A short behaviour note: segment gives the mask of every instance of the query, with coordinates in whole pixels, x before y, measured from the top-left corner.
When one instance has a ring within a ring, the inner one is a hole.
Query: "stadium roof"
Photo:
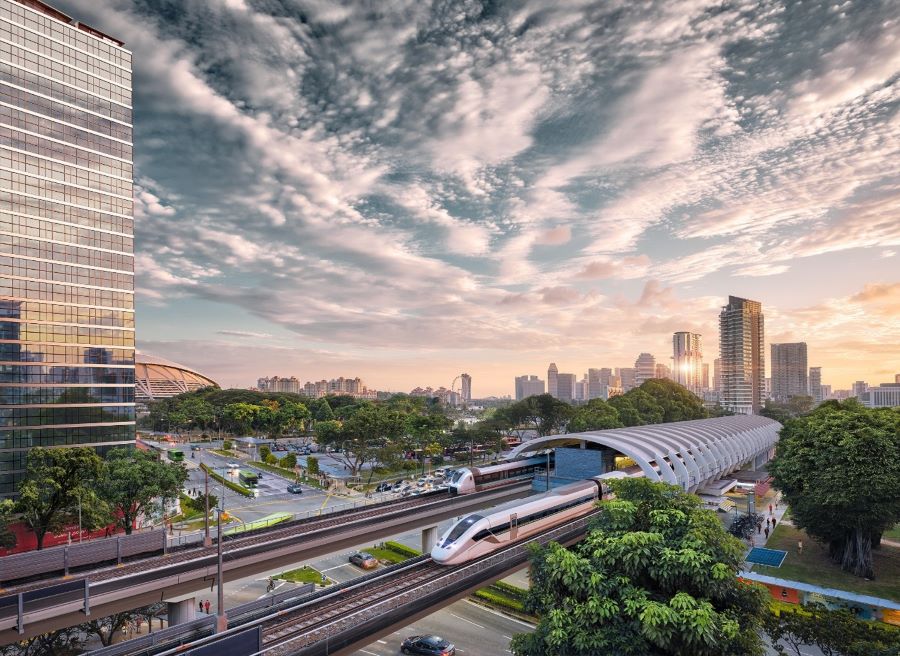
[[[768,418],[751,415],[738,415],[726,417],[547,436],[526,442],[512,450],[511,457],[551,447],[594,444],[613,450],[632,459],[648,479],[667,482],[693,491],[738,469],[762,455],[769,453],[777,441],[781,424]]]
[[[171,397],[186,392],[212,386],[218,387],[217,383],[203,374],[184,366],[165,359],[138,352],[135,356],[135,383],[136,389],[135,400],[140,403]]]

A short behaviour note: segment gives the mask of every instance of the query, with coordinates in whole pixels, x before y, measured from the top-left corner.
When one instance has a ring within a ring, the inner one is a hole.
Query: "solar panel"
[[[785,559],[787,552],[782,550],[777,550],[760,547],[754,547],[749,553],[746,558],[746,562],[779,568]]]

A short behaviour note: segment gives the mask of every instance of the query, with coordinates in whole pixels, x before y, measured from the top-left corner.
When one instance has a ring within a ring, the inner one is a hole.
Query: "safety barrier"
[[[0,558],[0,583],[21,579],[40,574],[61,571],[68,575],[69,568],[98,563],[113,561],[120,563],[125,558],[150,551],[165,551],[167,547],[166,533],[163,529],[129,535],[98,539],[83,543],[78,543],[7,556]]]

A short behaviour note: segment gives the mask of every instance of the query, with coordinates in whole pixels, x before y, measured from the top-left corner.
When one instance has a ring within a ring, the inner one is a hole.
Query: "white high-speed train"
[[[617,471],[556,488],[544,493],[504,504],[479,513],[469,515],[450,527],[431,550],[431,558],[438,563],[448,565],[460,564],[494,551],[516,541],[544,531],[591,512],[597,500],[609,498],[610,490],[604,480],[630,477],[625,472]]]
[[[518,460],[513,460],[494,465],[480,467],[462,468],[456,471],[451,478],[448,488],[450,495],[466,494],[479,491],[507,480],[523,477],[529,477],[533,475],[536,469],[547,467],[547,455],[542,455]],[[552,466],[554,459],[551,453],[550,463]]]

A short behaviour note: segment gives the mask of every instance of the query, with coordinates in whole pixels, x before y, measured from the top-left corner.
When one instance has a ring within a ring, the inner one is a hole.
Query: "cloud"
[[[274,336],[268,333],[248,331],[232,330],[217,330],[216,334],[228,336],[265,339],[271,338]]]

